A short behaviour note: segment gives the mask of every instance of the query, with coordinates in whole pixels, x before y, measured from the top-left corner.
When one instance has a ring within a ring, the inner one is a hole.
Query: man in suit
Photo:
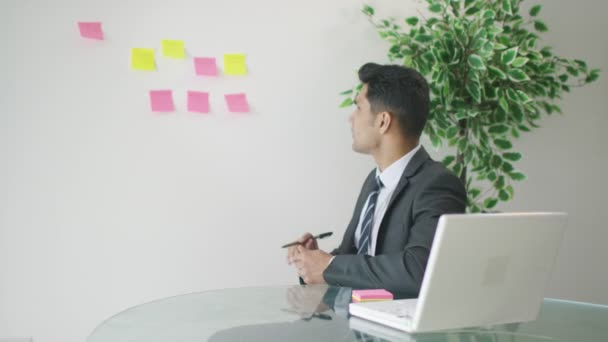
[[[440,163],[431,159],[419,141],[429,113],[429,87],[423,76],[413,69],[395,65],[381,65],[369,63],[360,67],[359,76],[363,86],[355,100],[356,108],[350,116],[354,151],[371,155],[377,166],[365,179],[350,222],[339,247],[328,254],[320,249],[310,233],[305,234],[299,239],[300,245],[288,249],[288,263],[293,264],[302,280],[308,284],[325,284],[357,288],[385,288],[397,297],[417,297],[423,277],[439,217],[447,213],[461,213],[465,211],[466,195],[464,187],[460,180]]]

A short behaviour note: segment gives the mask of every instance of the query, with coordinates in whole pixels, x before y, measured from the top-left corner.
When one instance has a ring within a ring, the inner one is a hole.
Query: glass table
[[[354,317],[348,317],[348,304],[350,300],[350,289],[324,286],[285,286],[281,287],[259,287],[216,290],[177,296],[156,301],[134,307],[117,314],[100,324],[88,338],[88,342],[192,342],[208,341],[212,342],[243,341],[369,341],[480,342],[484,341],[501,342],[526,342],[547,341],[580,342],[608,341],[608,306],[548,299],[544,300],[538,319],[532,322],[507,324],[481,328],[471,328],[413,335]]]

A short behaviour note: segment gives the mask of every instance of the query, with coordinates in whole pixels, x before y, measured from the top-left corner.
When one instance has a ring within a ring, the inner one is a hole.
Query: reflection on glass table
[[[491,341],[495,342],[576,341],[608,341],[608,307],[597,305],[548,299],[544,300],[539,317],[536,321],[501,325],[481,328],[471,328],[413,335],[354,317],[348,317],[348,306],[351,296],[349,287],[297,286],[244,288],[215,290],[172,297],[137,306],[119,313],[103,322],[92,332],[87,342],[152,342],[169,341],[173,342],[230,341],[366,341],[471,342]]]

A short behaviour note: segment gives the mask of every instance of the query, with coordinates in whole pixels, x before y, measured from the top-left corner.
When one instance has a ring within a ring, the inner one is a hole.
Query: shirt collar
[[[404,171],[412,158],[421,147],[420,143],[419,145],[406,154],[386,168],[383,172],[380,172],[378,168],[376,168],[376,176],[379,177],[383,185],[387,190],[391,191],[395,189]]]

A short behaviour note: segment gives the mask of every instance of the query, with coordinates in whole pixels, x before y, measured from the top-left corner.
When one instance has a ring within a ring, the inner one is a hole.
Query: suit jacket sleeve
[[[360,255],[337,255],[324,272],[323,276],[328,284],[358,288],[383,288],[400,297],[417,297],[428,259],[437,224],[440,216],[447,213],[462,213],[465,209],[466,194],[463,185],[457,177],[449,172],[443,172],[438,174],[425,185],[418,193],[414,201],[412,210],[413,220],[408,241],[401,252],[374,256]]]

